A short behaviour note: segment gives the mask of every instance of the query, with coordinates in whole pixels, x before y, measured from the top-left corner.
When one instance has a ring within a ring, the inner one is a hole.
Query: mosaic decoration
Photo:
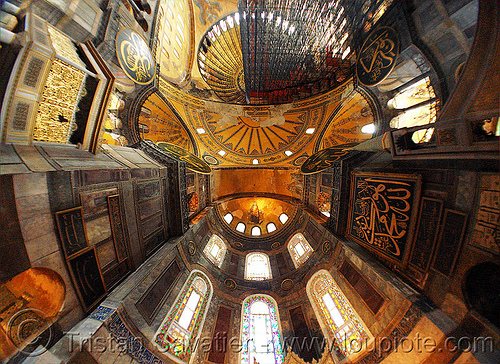
[[[131,333],[116,310],[109,318],[106,323],[106,326],[111,335],[118,343],[126,343],[127,352],[136,362],[143,364],[163,364],[163,361],[156,356],[151,350],[143,346],[141,340]]]
[[[117,310],[115,309],[100,305],[89,315],[89,317],[99,321],[104,322]]]
[[[197,271],[190,275],[181,292],[177,298],[167,318],[160,327],[155,336],[155,343],[172,354],[187,362],[196,349],[195,341],[201,329],[203,320],[208,307],[211,295],[211,287],[209,282],[205,275]],[[185,322],[183,314],[185,310],[191,311],[191,317],[189,322]],[[192,305],[192,297],[199,297],[194,308]]]
[[[171,156],[177,160],[186,164],[186,168],[194,172],[204,174],[210,174],[212,171],[211,167],[203,160],[191,153],[173,144],[162,142],[158,143],[158,147],[164,150]]]
[[[225,280],[224,281],[224,285],[227,289],[232,291],[236,289],[237,288],[237,284],[236,283],[233,279],[229,278]]]
[[[118,34],[116,38],[116,54],[121,67],[127,76],[136,83],[143,85],[149,84],[154,79],[156,72],[156,64],[145,40],[140,34],[129,28],[123,28]]]
[[[310,299],[322,321],[330,339],[335,340],[335,345],[346,357],[358,349],[357,345],[351,345],[350,343],[363,340],[370,338],[351,305],[333,279],[327,271],[321,270],[313,276],[308,284],[308,294]]]
[[[414,227],[420,194],[421,177],[416,175],[355,172],[352,177],[351,192],[347,236],[381,256],[401,266],[404,264],[409,252],[410,238]]]
[[[311,156],[302,164],[301,169],[301,173],[306,175],[311,174],[317,173],[334,166],[336,162],[347,157],[352,153],[357,153],[346,149],[353,147],[358,143],[349,143],[341,145],[324,149],[317,152]]]
[[[220,267],[225,256],[227,248],[223,240],[216,234],[212,234],[208,242],[203,251],[205,255],[212,263],[218,267]]]
[[[289,252],[293,262],[296,269],[307,260],[313,252],[312,248],[306,239],[301,233],[296,233],[290,240],[287,246]]]
[[[360,51],[356,65],[356,72],[359,82],[364,85],[370,87],[374,86],[383,81],[392,71],[399,55],[400,45],[399,37],[396,31],[390,27],[383,26],[376,29],[371,33],[365,41]]]
[[[284,360],[281,344],[280,337],[279,318],[277,305],[271,297],[264,295],[254,295],[244,299],[242,311],[242,331],[241,335],[242,339],[241,360],[241,364],[254,364],[254,362],[250,362],[251,352],[255,352],[255,348],[249,347],[249,343],[253,343],[253,333],[255,333],[255,328],[250,311],[251,307],[254,303],[261,302],[267,305],[269,312],[268,319],[269,317],[270,335],[271,337],[268,344],[268,351],[271,346],[274,354],[275,364],[282,364]]]

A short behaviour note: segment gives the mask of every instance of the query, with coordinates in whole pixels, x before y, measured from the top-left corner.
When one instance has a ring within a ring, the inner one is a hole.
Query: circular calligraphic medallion
[[[383,26],[374,30],[365,41],[359,54],[356,65],[356,71],[357,77],[360,83],[369,87],[377,85],[385,79],[392,71],[399,55],[400,47],[400,43],[398,33],[391,27]]]
[[[202,157],[204,161],[211,165],[217,165],[219,164],[219,160],[216,158],[210,155],[203,155]]]
[[[233,244],[235,248],[239,249],[243,249],[243,247],[244,247],[242,243],[238,242],[236,242]]]
[[[280,242],[275,242],[271,245],[271,249],[275,250],[280,248],[281,244]]]
[[[224,283],[225,288],[227,288],[229,290],[233,291],[237,288],[237,284],[236,283],[233,279],[229,278],[225,280]]]
[[[306,159],[307,161],[308,156],[306,155],[302,155],[304,156],[300,156],[296,158],[293,162],[293,163],[295,166],[299,166],[303,164]]]
[[[131,28],[123,28],[118,34],[116,38],[116,54],[121,67],[127,76],[136,83],[143,85],[149,84],[154,79],[156,72],[156,65],[150,50],[146,42],[142,36]]]
[[[196,254],[196,246],[194,242],[193,241],[189,241],[187,245],[188,254],[192,256]]]
[[[322,245],[322,252],[325,254],[329,254],[332,249],[332,243],[329,241],[325,241]]]
[[[211,167],[203,160],[195,155],[171,143],[159,142],[158,147],[164,150],[175,159],[182,162],[186,163],[186,168],[194,172],[204,174],[210,174],[212,171]]]
[[[293,288],[294,284],[293,280],[289,279],[284,279],[281,283],[281,288],[285,291],[287,291]]]
[[[329,168],[333,167],[335,162],[339,161],[349,153],[348,149],[358,144],[359,143],[349,143],[347,144],[339,145],[321,150],[315,153],[311,156],[302,164],[301,169],[301,173],[306,175],[311,174],[317,173]]]

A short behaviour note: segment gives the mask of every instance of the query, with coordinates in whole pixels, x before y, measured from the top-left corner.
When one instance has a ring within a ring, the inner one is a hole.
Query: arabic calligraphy
[[[361,84],[368,86],[374,86],[382,81],[392,72],[399,54],[400,43],[398,35],[394,29],[389,27],[384,26],[376,29],[370,34],[363,44],[356,66],[357,77]]]
[[[123,28],[118,34],[116,40],[116,51],[117,57],[122,68],[130,79],[139,84],[148,84],[153,80],[156,72],[156,66],[151,53],[144,39],[135,31],[129,28]]]
[[[353,189],[354,196],[351,202],[351,217],[349,235],[363,244],[382,252],[386,256],[399,261],[404,259],[413,210],[413,202],[415,198],[417,182],[416,178],[403,179],[388,178],[363,175],[357,173],[354,178]]]
[[[321,150],[317,152],[311,156],[302,164],[301,169],[301,174],[312,174],[317,173],[326,169],[333,167],[335,163],[347,155],[348,155],[349,151],[347,149],[354,146],[359,143],[349,143],[347,144],[339,145]]]
[[[186,163],[186,168],[194,172],[205,174],[210,174],[212,170],[210,166],[203,160],[195,155],[173,144],[168,143],[164,142],[159,142],[158,146],[167,152],[175,159],[182,162]]]

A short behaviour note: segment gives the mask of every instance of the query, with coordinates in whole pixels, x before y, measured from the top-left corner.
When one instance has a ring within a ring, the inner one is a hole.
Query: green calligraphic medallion
[[[371,33],[365,41],[360,51],[356,65],[356,69],[357,77],[360,83],[369,87],[377,85],[385,79],[392,71],[399,55],[400,47],[399,37],[396,31],[390,27],[384,26],[376,29]]]
[[[335,146],[320,150],[305,160],[301,167],[301,173],[306,175],[310,174],[314,174],[322,171],[329,168],[333,167],[335,162],[336,162],[347,156],[349,153],[348,149],[358,144],[359,143],[348,143],[344,144]]]
[[[167,152],[171,156],[175,159],[182,162],[186,163],[186,168],[194,172],[204,174],[210,174],[212,171],[211,167],[203,160],[195,155],[173,144],[168,143],[164,142],[160,142],[157,147],[159,147]]]
[[[153,81],[156,71],[156,65],[150,50],[146,42],[143,37],[132,29],[128,28],[123,28],[118,34],[116,38],[116,53],[121,67],[127,76],[135,82],[142,85],[148,84]]]

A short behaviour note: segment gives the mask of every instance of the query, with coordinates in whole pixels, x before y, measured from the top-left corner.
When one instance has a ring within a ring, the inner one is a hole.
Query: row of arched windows
[[[246,233],[247,226],[242,222],[238,222],[235,227],[235,230],[242,233]],[[257,226],[253,226],[250,231],[252,236],[258,236],[262,235],[261,227]],[[271,233],[277,230],[276,224],[270,221],[266,226],[267,233]],[[289,217],[285,213],[281,213],[279,217],[280,222],[284,225],[288,221]],[[234,218],[231,213],[226,213],[223,218],[230,225]]]
[[[245,265],[245,279],[252,280],[259,280],[270,279],[272,278],[268,254],[257,252],[247,254]],[[290,240],[287,246],[290,255],[294,264],[295,268],[297,268],[306,261],[314,251],[302,233],[296,233]],[[213,233],[203,251],[205,255],[212,263],[218,267],[221,267],[224,258],[227,250],[225,242],[217,235]]]
[[[196,270],[191,273],[168,314],[155,335],[155,343],[163,350],[167,350],[171,354],[187,362],[195,349],[212,295],[212,286],[209,279],[201,272]],[[345,357],[360,349],[352,342],[361,343],[370,338],[370,334],[328,271],[320,270],[311,277],[306,286],[307,294],[325,337],[329,340],[329,344],[335,341],[335,346]],[[242,364],[283,364],[284,357],[278,306],[276,302],[270,295],[256,294],[247,297],[242,303],[241,322],[241,347],[240,358]]]

